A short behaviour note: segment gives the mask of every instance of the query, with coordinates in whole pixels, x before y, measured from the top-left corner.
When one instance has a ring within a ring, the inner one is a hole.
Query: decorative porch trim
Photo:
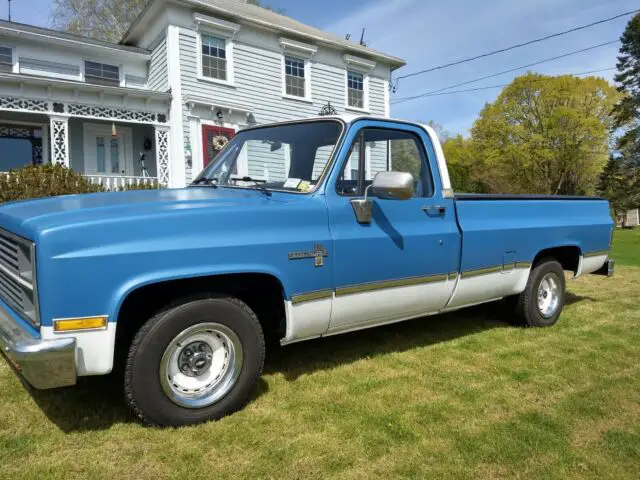
[[[0,110],[21,111],[27,111],[41,113],[45,113],[50,111],[49,106],[49,102],[38,100],[23,99],[14,97],[0,97]]]
[[[68,117],[58,117],[52,116],[50,119],[51,141],[51,153],[52,163],[68,167],[70,166],[69,157],[69,138]]]
[[[98,118],[111,119],[121,121],[132,121],[148,123],[154,123],[158,121],[158,114],[132,110],[106,107],[95,106],[80,104],[67,104],[67,113],[73,116],[77,116]],[[164,119],[166,123],[166,115]]]
[[[155,129],[156,153],[156,160],[158,180],[159,184],[163,187],[169,186],[171,174],[170,161],[169,134],[169,128],[157,127]]]
[[[143,124],[168,124],[168,115],[161,113],[155,113],[129,109],[93,105],[77,103],[73,103],[26,99],[14,97],[0,97],[0,111],[9,111],[27,113],[41,113],[57,115],[61,117],[66,116],[71,116],[92,119]]]

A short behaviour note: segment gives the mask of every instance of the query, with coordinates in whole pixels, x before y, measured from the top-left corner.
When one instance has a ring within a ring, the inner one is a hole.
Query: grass
[[[4,361],[0,361],[0,478],[227,478],[552,478],[640,478],[640,231],[616,232],[614,255],[619,262],[615,278],[588,276],[569,283],[568,303],[558,325],[549,329],[521,329],[508,326],[494,307],[484,307],[296,345],[269,352],[265,373],[247,409],[216,423],[173,430],[148,429],[134,422],[122,404],[121,392],[110,379],[86,379],[77,388],[28,394]]]
[[[615,230],[612,252],[612,256],[618,265],[633,265],[640,266],[640,228],[634,228],[636,229]]]

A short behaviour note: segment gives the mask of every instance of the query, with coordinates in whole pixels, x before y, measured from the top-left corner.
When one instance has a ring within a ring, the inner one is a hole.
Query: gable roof
[[[404,66],[406,62],[400,58],[383,53],[376,50],[345,39],[341,37],[310,26],[286,16],[273,11],[238,0],[179,0],[175,2],[189,7],[198,8],[229,17],[241,23],[253,24],[259,27],[277,30],[283,34],[290,35],[303,40],[317,42],[336,49],[365,56],[389,64],[394,69]],[[168,2],[166,0],[151,0],[126,33],[121,43],[128,43],[149,19],[145,18],[152,8]]]

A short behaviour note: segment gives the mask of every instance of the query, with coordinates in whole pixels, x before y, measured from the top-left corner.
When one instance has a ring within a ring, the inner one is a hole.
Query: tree
[[[116,42],[120,41],[131,24],[140,13],[146,4],[148,0],[54,0],[53,7],[52,22],[54,27],[75,34],[106,41]]]
[[[621,38],[622,43],[617,65],[618,72],[614,78],[618,84],[617,89],[623,95],[615,107],[614,113],[615,119],[615,127],[625,131],[618,137],[618,147],[627,149],[636,157],[640,157],[640,13],[630,20]]]
[[[607,161],[613,121],[611,113],[620,96],[605,80],[593,77],[581,78],[566,75],[553,77],[529,73],[516,79],[504,89],[494,103],[485,105],[472,129],[472,136],[478,156],[474,169],[476,178],[492,192],[586,195],[594,194],[598,176]]]
[[[429,120],[425,122],[420,122],[427,125],[434,129],[440,141],[440,142],[444,142],[450,138],[450,133],[440,124],[432,120]]]
[[[477,150],[472,139],[459,135],[446,139],[442,144],[447,164],[452,187],[456,192],[479,193],[486,193],[487,190],[477,178],[476,168],[478,156]]]
[[[629,209],[637,208],[640,203],[640,171],[635,165],[636,162],[628,157],[622,156],[616,157],[612,155],[609,159],[599,178],[598,185],[598,193],[608,199],[617,221],[625,225],[626,218],[625,214]]]
[[[141,12],[149,0],[53,0],[52,24],[55,28],[75,34],[106,41],[118,42],[123,38],[129,27]],[[261,0],[247,0],[247,3],[282,13],[283,12],[262,4]]]

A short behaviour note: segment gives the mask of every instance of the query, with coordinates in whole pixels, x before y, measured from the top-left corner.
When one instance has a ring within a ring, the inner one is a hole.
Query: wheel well
[[[579,266],[580,254],[580,248],[573,246],[566,246],[564,247],[556,247],[543,250],[537,254],[533,262],[534,266],[542,260],[549,257],[556,259],[562,266],[563,270],[572,271],[576,274]]]
[[[148,319],[160,310],[189,297],[211,293],[227,294],[242,300],[256,313],[263,329],[266,339],[278,339],[284,336],[285,327],[284,298],[284,289],[279,280],[272,275],[255,273],[244,273],[210,276],[161,282],[144,286],[129,293],[122,304],[117,318],[116,341],[116,355],[125,356],[136,333]]]

